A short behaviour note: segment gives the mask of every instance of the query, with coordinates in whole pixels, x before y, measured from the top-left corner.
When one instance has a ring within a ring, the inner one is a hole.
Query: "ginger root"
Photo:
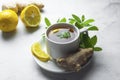
[[[33,1],[20,1],[16,2],[17,8],[18,6],[18,11],[20,12],[27,6],[32,4],[38,7],[40,11],[44,6],[42,2],[41,4],[41,2],[36,0],[31,0]]]
[[[42,10],[43,6],[44,7],[43,3],[39,2],[41,1],[35,0],[30,0],[24,1],[26,0],[19,0],[21,1],[17,0],[15,1],[17,2],[14,1],[3,3],[2,8],[2,10],[9,9],[10,9],[16,12],[16,13],[20,12],[19,13],[27,6],[32,4],[37,6],[39,9],[40,10]]]
[[[66,70],[71,71],[77,72],[78,71],[82,68],[82,66],[86,64],[89,59],[92,55],[93,53],[93,49],[91,48],[87,48],[83,49],[79,49],[79,51],[75,53],[68,56],[69,57],[60,58],[56,59],[56,63],[60,66]]]
[[[11,10],[16,11],[14,12],[18,13],[18,8],[15,2],[7,2],[2,5],[2,10],[10,9]]]

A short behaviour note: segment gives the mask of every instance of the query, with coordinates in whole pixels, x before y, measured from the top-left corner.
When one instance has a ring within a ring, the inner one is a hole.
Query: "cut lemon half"
[[[25,26],[30,27],[37,27],[39,24],[41,20],[41,16],[40,11],[38,7],[34,5],[30,5],[26,7],[22,10],[22,11],[20,15],[20,17],[22,21],[25,25]]]
[[[35,44],[34,42],[31,48],[31,50],[34,56],[35,56],[40,60],[44,62],[48,62],[46,61],[50,60],[50,56],[44,52],[41,48],[41,46],[39,42],[35,42]]]

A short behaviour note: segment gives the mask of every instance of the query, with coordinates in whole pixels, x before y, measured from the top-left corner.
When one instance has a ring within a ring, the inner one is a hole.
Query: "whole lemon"
[[[9,32],[15,30],[17,26],[18,22],[18,17],[16,13],[14,11],[10,10],[2,10],[4,11],[0,12],[0,29],[4,32]]]

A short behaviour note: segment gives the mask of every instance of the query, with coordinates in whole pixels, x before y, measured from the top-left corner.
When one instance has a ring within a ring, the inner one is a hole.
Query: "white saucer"
[[[60,67],[56,65],[54,61],[50,60],[47,62],[43,62],[38,59],[38,58],[33,55],[33,57],[37,64],[43,69],[50,72],[57,73],[73,73],[71,71],[67,71],[62,68],[60,68]],[[42,39],[39,41],[41,45],[43,50],[46,52],[46,50],[45,41],[44,43]],[[89,60],[82,68],[84,68],[91,62],[92,56]]]

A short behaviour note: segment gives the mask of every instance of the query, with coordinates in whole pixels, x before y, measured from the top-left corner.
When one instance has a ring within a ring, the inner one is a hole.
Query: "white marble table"
[[[42,20],[39,28],[37,29],[26,29],[20,19],[16,31],[9,33],[4,33],[0,31],[0,80],[120,80],[120,34],[120,0],[41,0],[45,5],[44,10],[42,13]],[[89,65],[78,73],[66,74],[56,74],[45,71],[40,68],[36,63],[33,58],[31,54],[30,48],[32,43],[39,40],[43,29],[45,25],[44,21],[44,17],[47,17],[52,20],[53,24],[58,18],[65,17],[70,17],[72,13],[79,15],[84,14],[85,14],[87,18],[93,18],[96,20],[95,25],[99,26],[100,30],[97,34],[99,38],[98,43],[97,45],[102,47],[104,51],[99,52],[95,52],[93,59],[90,65]],[[1,6],[3,1],[4,2],[8,0],[0,0],[0,6]]]

